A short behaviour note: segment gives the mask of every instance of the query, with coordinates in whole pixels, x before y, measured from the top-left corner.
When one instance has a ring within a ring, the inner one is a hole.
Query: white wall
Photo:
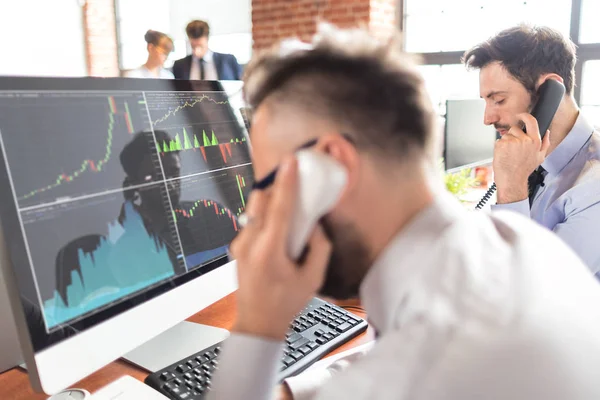
[[[87,74],[83,26],[83,14],[78,0],[0,0],[0,36],[2,40],[2,55],[0,59],[0,75],[74,76],[82,76]]]

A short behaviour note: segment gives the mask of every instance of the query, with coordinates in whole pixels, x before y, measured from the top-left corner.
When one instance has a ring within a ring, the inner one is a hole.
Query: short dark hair
[[[567,94],[571,94],[573,88],[575,77],[576,47],[572,41],[564,36],[557,30],[547,27],[540,27],[523,24],[504,30],[486,41],[477,45],[463,54],[463,61],[467,67],[473,69],[480,69],[493,62],[498,62],[532,94],[536,93],[536,83],[540,76],[547,73],[555,73],[563,78]]]
[[[210,28],[207,22],[200,20],[192,20],[186,27],[186,33],[189,38],[193,39],[197,39],[203,37],[208,37],[210,32]]]
[[[245,79],[245,96],[248,103],[254,109],[265,103],[272,105],[274,110],[281,104],[292,105],[332,123],[355,141],[358,148],[364,150],[373,150],[387,158],[400,161],[414,155],[422,155],[434,149],[434,112],[422,79],[411,56],[401,51],[399,40],[380,41],[363,30],[339,30],[332,27],[320,35],[311,49],[297,50],[284,56],[285,47],[276,48],[254,59],[247,68]]]
[[[166,34],[165,33],[153,30],[148,30],[145,34],[144,38],[147,43],[155,46],[159,46],[160,45],[160,41],[164,38],[166,38],[168,42],[167,44],[168,48],[169,51],[173,51],[174,46],[173,44],[173,40]]]

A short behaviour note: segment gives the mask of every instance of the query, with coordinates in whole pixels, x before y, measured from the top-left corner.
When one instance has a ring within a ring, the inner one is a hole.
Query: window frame
[[[580,34],[582,7],[582,0],[572,0],[571,10],[570,31],[570,38],[577,47],[577,59],[575,67],[575,77],[574,96],[577,104],[581,105],[581,85],[583,76],[583,66],[586,61],[596,60],[600,60],[600,43],[580,43]],[[427,53],[417,53],[421,58],[423,65],[436,65],[459,64],[464,53],[467,49],[460,51],[437,52]],[[402,32],[404,32],[406,17],[406,6],[408,1],[419,1],[417,0],[398,0],[398,5],[400,10],[399,27]],[[406,48],[406,36],[404,36],[403,46]]]

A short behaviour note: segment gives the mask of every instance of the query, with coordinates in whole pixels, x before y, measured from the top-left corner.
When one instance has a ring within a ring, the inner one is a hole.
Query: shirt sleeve
[[[223,350],[219,357],[219,368],[213,378],[213,385],[207,399],[212,400],[231,400],[244,399],[263,400],[272,399],[277,380],[277,374],[283,352],[283,343],[261,337],[236,333],[232,333],[223,346]]]
[[[329,357],[333,360],[329,362],[327,358],[318,362],[311,368],[298,375],[288,378],[284,381],[288,386],[293,396],[293,400],[312,400],[316,395],[320,388],[330,380],[334,375],[343,371],[355,361],[365,355],[372,346],[374,342],[370,342],[357,348],[345,352],[346,354],[337,359],[336,356]]]
[[[567,243],[584,262],[592,272],[600,278],[600,251],[598,246],[600,235],[600,203],[596,203],[574,214],[567,216],[566,220],[556,225],[553,230],[563,241]]]
[[[492,211],[497,211],[504,210],[516,212],[528,218],[531,218],[530,212],[529,199],[525,199],[520,201],[511,203],[499,204],[491,205]]]

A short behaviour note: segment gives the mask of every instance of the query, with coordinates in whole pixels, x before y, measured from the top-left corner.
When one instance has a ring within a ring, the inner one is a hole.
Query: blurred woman
[[[174,47],[172,39],[167,35],[161,32],[152,30],[148,30],[145,35],[145,40],[147,43],[148,57],[146,63],[138,68],[126,72],[125,76],[133,78],[149,78],[170,79],[174,79],[173,74],[168,70],[164,68],[164,64],[170,53],[172,52]]]

